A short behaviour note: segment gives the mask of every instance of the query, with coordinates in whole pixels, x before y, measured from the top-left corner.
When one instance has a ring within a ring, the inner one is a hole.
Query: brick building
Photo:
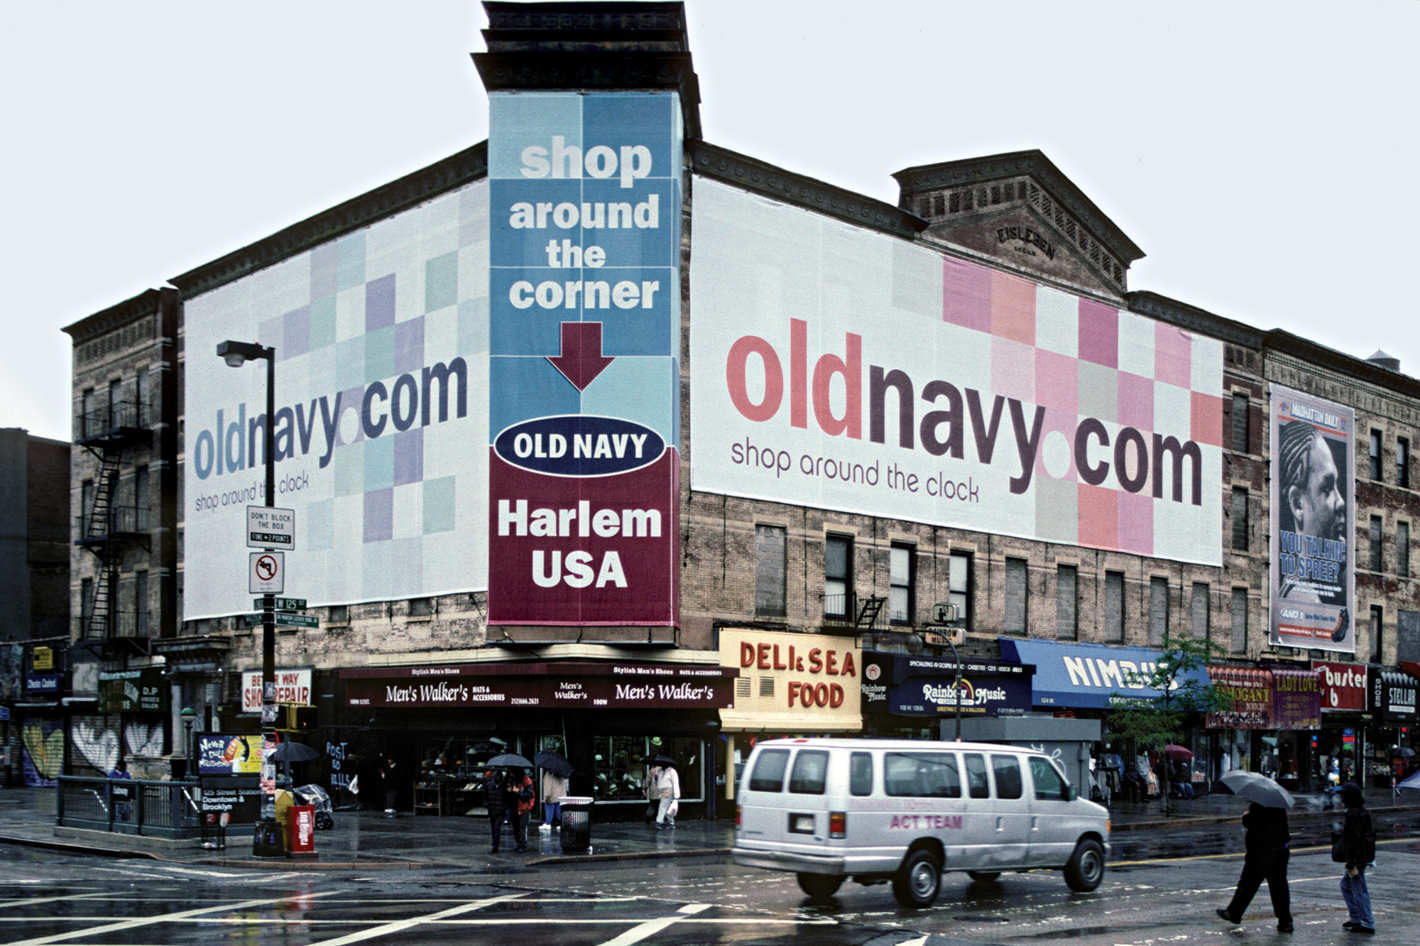
[[[1391,364],[1358,359],[1128,286],[1129,265],[1144,253],[1040,151],[903,169],[894,207],[705,142],[682,8],[674,2],[588,8],[488,2],[487,52],[474,57],[494,105],[491,139],[276,233],[75,325],[75,464],[74,641],[93,645],[93,694],[125,674],[160,684],[166,700],[156,712],[105,699],[93,726],[164,723],[162,751],[180,755],[181,707],[192,707],[198,730],[255,730],[261,643],[239,616],[248,610],[242,507],[261,504],[262,373],[223,366],[213,342],[250,339],[275,350],[276,506],[296,509],[296,545],[286,554],[284,595],[307,598],[318,626],[282,625],[276,639],[283,701],[303,706],[280,721],[327,752],[325,776],[336,789],[392,771],[396,806],[449,813],[468,810],[471,766],[502,747],[569,754],[576,789],[639,816],[644,758],[667,753],[679,762],[689,810],[724,810],[747,739],[769,732],[934,732],[944,705],[906,700],[908,685],[940,692],[950,626],[987,684],[1022,662],[1034,667],[1035,692],[972,710],[1105,715],[1123,662],[1150,661],[1167,634],[1190,633],[1220,646],[1219,668],[1316,681],[1312,660],[1394,675],[1420,657],[1407,549],[1416,501],[1408,470],[1418,384]],[[1276,632],[1272,404],[1284,388],[1355,413],[1337,447],[1353,532],[1310,566],[1330,582],[1305,621],[1336,620],[1340,636],[1304,648]],[[1343,747],[1378,776],[1408,714],[1402,703],[1327,706],[1315,681],[1302,708],[1199,726],[1192,739],[1204,779],[1226,765],[1262,766],[1305,785]],[[638,466],[611,452],[647,442],[659,452]],[[131,530],[105,507],[148,514]],[[574,120],[586,150],[558,130]],[[588,448],[575,469],[560,450]]]

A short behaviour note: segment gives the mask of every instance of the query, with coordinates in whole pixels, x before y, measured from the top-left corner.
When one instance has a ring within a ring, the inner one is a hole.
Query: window
[[[1397,576],[1403,578],[1409,578],[1408,550],[1409,538],[1409,526],[1407,522],[1398,522],[1395,542],[1396,572]]]
[[[93,578],[82,578],[81,583],[81,628],[80,637],[87,637],[91,636],[91,626],[93,622],[94,604],[95,604],[94,583]]]
[[[1035,799],[1040,800],[1063,800],[1067,799],[1066,784],[1060,773],[1046,759],[1038,757],[1032,757],[1028,759],[1034,785]]]
[[[1372,572],[1381,572],[1383,567],[1382,524],[1381,516],[1371,516],[1369,522],[1369,567]]]
[[[328,609],[327,622],[330,625],[348,625],[350,621],[349,609],[349,605],[333,605]]]
[[[1105,641],[1110,642],[1122,642],[1124,638],[1124,576],[1122,572],[1106,572],[1105,589],[1105,608],[1104,619]]]
[[[795,757],[789,784],[789,792],[797,794],[824,794],[829,753],[821,750],[801,750]]]
[[[1243,487],[1233,487],[1231,493],[1230,515],[1232,528],[1231,535],[1231,546],[1233,550],[1244,551],[1248,549],[1249,530],[1248,515],[1248,490]]]
[[[1167,579],[1162,577],[1150,577],[1149,629],[1149,643],[1154,646],[1162,646],[1168,632],[1169,618],[1169,591]]]
[[[434,611],[434,599],[431,597],[423,597],[409,600],[409,608],[408,612],[410,617],[429,617],[433,615]]]
[[[82,392],[81,399],[79,426],[80,437],[85,438],[96,432],[98,418],[94,416],[95,404],[95,389],[87,388]]]
[[[134,583],[135,632],[137,636],[144,637],[149,636],[148,605],[148,571],[135,571]]]
[[[788,750],[770,749],[761,753],[756,762],[750,777],[749,786],[750,791],[764,791],[777,792],[782,791],[789,754]]]
[[[949,602],[953,605],[958,620],[969,629],[972,625],[971,601],[972,597],[972,554],[963,552],[952,552],[949,561]]]
[[[107,430],[113,430],[120,426],[121,398],[121,380],[115,379],[110,381],[108,386],[107,421]]]
[[[969,753],[964,756],[970,798],[985,798],[990,796],[990,789],[984,756],[976,753]]]
[[[1409,443],[1408,438],[1398,436],[1396,446],[1396,484],[1401,487],[1410,488],[1409,465]]]
[[[94,480],[86,479],[81,482],[80,515],[80,528],[81,538],[85,538],[91,535],[93,531],[92,514],[95,495]]]
[[[1064,640],[1078,640],[1078,613],[1077,570],[1075,565],[1057,565],[1057,615],[1056,638]]]
[[[1210,591],[1208,583],[1195,582],[1192,586],[1191,607],[1191,634],[1197,640],[1210,640],[1210,602],[1209,597]]]
[[[1027,631],[1028,611],[1028,579],[1027,562],[1023,559],[1007,558],[1005,562],[1005,614],[1003,631],[1007,634],[1025,635]]]
[[[1369,446],[1369,467],[1370,479],[1378,482],[1382,480],[1382,470],[1381,466],[1382,460],[1381,431],[1372,429],[1370,433]]]
[[[1248,453],[1249,428],[1248,405],[1249,400],[1246,394],[1239,394],[1235,393],[1232,397],[1231,424],[1231,451],[1238,453]]]
[[[138,426],[143,427],[147,425],[148,400],[146,390],[148,379],[148,372],[146,368],[137,368],[134,387],[135,395],[135,405],[134,409],[135,421]]]
[[[1383,607],[1372,605],[1370,610],[1371,654],[1370,660],[1374,663],[1383,663]]]
[[[992,754],[991,759],[996,788],[996,797],[1000,799],[1014,799],[1021,798],[1023,794],[1022,776],[1018,758],[1014,756]]]
[[[1248,594],[1246,588],[1233,588],[1231,595],[1231,651],[1236,654],[1245,654],[1247,650],[1247,636]]]
[[[846,536],[828,535],[825,542],[824,612],[826,616],[847,617],[852,609],[851,594],[852,538]]]
[[[136,531],[143,532],[149,528],[149,466],[141,465],[135,468],[134,481],[134,522]]]
[[[755,612],[760,615],[783,616],[786,612],[785,598],[786,578],[786,529],[780,526],[756,525],[756,569]]]
[[[861,752],[853,752],[850,757],[850,791],[853,796],[867,796],[872,794],[873,780],[873,759],[871,753]]]
[[[890,548],[890,580],[889,617],[893,623],[908,624],[912,623],[915,611],[915,548],[909,544],[895,543]]]
[[[905,753],[889,752],[884,755],[884,787],[886,795],[902,797],[961,798],[961,782],[955,755],[947,753]]]

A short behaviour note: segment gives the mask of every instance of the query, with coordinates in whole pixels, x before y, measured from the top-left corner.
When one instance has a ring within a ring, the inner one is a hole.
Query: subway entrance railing
[[[197,837],[200,833],[199,788],[196,781],[167,781],[59,776],[57,788],[57,824],[61,826],[167,838]]]

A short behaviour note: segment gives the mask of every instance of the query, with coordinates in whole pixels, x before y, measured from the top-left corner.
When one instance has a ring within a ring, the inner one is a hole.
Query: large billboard
[[[295,546],[286,556],[285,592],[319,605],[486,589],[488,322],[488,185],[478,181],[185,301],[184,620],[249,611],[246,506],[264,503],[265,364],[228,367],[214,352],[223,339],[254,342],[275,348],[275,505],[295,509]]]
[[[1273,645],[1356,653],[1356,634],[1354,614],[1354,562],[1349,552],[1354,532],[1350,514],[1355,508],[1353,465],[1356,422],[1351,408],[1273,384],[1271,388],[1270,422],[1271,464],[1270,582],[1271,598],[1270,640]]]
[[[487,618],[491,624],[676,624],[678,581],[681,115],[677,94],[651,92],[565,93],[494,93],[490,95],[490,284],[489,559],[492,567]]]
[[[1085,298],[697,177],[691,279],[691,485],[694,489],[1213,565],[1221,565],[1221,437],[1222,343]]]

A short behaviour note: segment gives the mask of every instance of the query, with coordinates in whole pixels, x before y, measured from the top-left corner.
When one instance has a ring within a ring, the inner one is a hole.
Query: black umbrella
[[[566,759],[555,753],[545,750],[538,753],[535,758],[536,765],[561,777],[567,777],[571,775],[574,769]]]
[[[302,762],[312,760],[321,756],[319,751],[302,743],[291,741],[286,741],[279,744],[270,754],[269,758],[274,762]]]
[[[504,753],[493,757],[483,765],[493,767],[506,767],[531,768],[533,763],[528,760],[524,757],[515,753]]]

